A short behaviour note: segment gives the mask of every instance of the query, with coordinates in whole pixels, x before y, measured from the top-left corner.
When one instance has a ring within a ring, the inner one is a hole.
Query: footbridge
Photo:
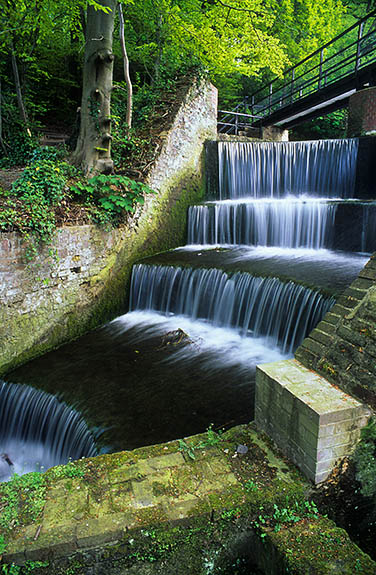
[[[376,9],[311,54],[286,71],[283,78],[276,78],[248,97],[232,111],[219,110],[218,128],[219,132],[237,134],[245,129],[266,127],[274,125],[287,129],[307,120],[347,106],[351,95],[362,89],[376,85]]]

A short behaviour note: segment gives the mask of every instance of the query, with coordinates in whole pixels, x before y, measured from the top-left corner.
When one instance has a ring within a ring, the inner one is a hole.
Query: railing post
[[[364,22],[361,22],[359,25],[358,31],[357,50],[355,64],[355,72],[357,73],[359,69],[361,57],[360,52],[361,41],[363,33]]]
[[[320,54],[320,61],[319,72],[318,89],[320,90],[322,86],[322,79],[323,61],[323,49],[321,49]]]
[[[235,114],[235,134],[237,137],[238,133],[238,122],[239,124],[238,116],[239,115]]]
[[[293,68],[292,71],[291,88],[290,99],[291,97],[291,103],[293,103],[294,91],[295,72],[295,68]]]
[[[271,113],[272,99],[272,95],[273,93],[272,82],[269,87],[269,113]]]

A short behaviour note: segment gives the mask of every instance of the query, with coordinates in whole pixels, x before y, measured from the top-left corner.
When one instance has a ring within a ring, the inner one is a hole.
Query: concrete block
[[[306,368],[295,359],[257,366],[256,381],[256,392],[255,419],[257,426],[270,435],[286,455],[292,459],[308,478],[315,482],[328,475],[335,465],[337,460],[351,453],[359,438],[361,428],[366,424],[370,414],[369,410],[357,400],[332,385],[320,375]]]

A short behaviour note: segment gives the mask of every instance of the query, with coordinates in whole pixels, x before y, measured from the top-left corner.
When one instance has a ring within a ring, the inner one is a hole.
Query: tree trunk
[[[0,146],[3,151],[4,155],[7,156],[7,152],[4,141],[2,135],[2,95],[1,76],[0,78]]]
[[[110,8],[111,12],[107,13],[89,6],[87,12],[86,36],[81,108],[80,113],[80,130],[76,148],[72,159],[75,164],[81,166],[86,175],[97,172],[106,173],[111,173],[113,169],[113,163],[111,159],[110,110],[110,103],[112,87],[113,67],[114,56],[112,52],[112,42],[116,4],[116,0],[100,0],[99,3],[104,7]]]
[[[11,60],[13,73],[15,84],[16,93],[18,105],[22,122],[28,135],[31,137],[31,132],[29,127],[29,123],[24,103],[22,93],[17,62],[13,42],[11,42]]]
[[[130,77],[129,68],[129,60],[127,54],[124,35],[124,19],[123,15],[122,6],[120,2],[118,5],[119,14],[120,32],[120,41],[123,58],[123,63],[124,73],[127,89],[127,103],[126,122],[129,129],[131,128],[132,122],[133,95],[133,89]]]

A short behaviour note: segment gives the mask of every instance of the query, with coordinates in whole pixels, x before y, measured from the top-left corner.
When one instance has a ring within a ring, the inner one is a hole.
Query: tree
[[[113,168],[113,163],[111,159],[110,108],[114,56],[112,51],[112,47],[116,0],[100,0],[99,6],[88,6],[87,15],[81,108],[80,113],[80,130],[76,148],[73,157],[74,163],[81,166],[86,174],[96,171],[109,174]]]

